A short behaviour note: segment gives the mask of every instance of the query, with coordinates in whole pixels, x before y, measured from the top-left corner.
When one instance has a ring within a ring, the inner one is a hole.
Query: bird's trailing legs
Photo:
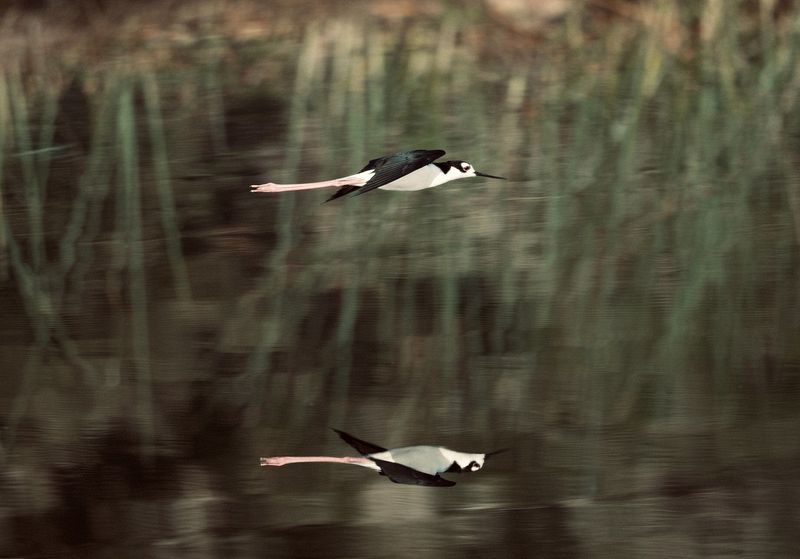
[[[341,463],[357,465],[377,470],[381,469],[371,460],[364,457],[342,457],[320,456],[281,456],[277,457],[260,457],[260,466],[282,466],[295,463],[319,463],[323,462],[332,463]]]
[[[356,186],[362,186],[366,183],[366,179],[360,175],[351,175],[351,176],[325,181],[306,183],[287,184],[269,183],[258,185],[251,185],[251,192],[279,192],[303,190],[331,187]]]

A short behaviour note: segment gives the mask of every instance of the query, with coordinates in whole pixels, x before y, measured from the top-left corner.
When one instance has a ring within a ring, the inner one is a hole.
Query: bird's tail
[[[342,187],[326,200],[325,202],[329,202],[333,200],[351,193],[355,191],[360,190],[360,186],[348,185]]]

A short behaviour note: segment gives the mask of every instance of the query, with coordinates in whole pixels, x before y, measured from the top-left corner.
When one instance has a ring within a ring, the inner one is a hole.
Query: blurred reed
[[[142,86],[147,114],[154,171],[160,200],[160,212],[168,249],[168,255],[179,300],[186,301],[192,297],[185,263],[181,249],[173,193],[170,176],[169,155],[163,121],[159,90],[156,78],[153,74],[148,72],[142,76]],[[225,128],[214,120],[215,142],[224,145],[224,138],[219,130]]]
[[[3,187],[4,171],[6,157],[7,145],[10,141],[9,134],[9,130],[11,126],[11,122],[7,81],[4,73],[0,73],[0,278],[4,281],[8,279],[8,251],[6,235],[6,228]]]
[[[119,187],[116,208],[117,265],[126,268],[130,307],[130,333],[132,356],[137,387],[137,413],[145,456],[149,456],[155,441],[155,430],[153,408],[153,387],[150,356],[150,335],[148,323],[148,302],[145,266],[145,252],[143,241],[140,171],[140,162],[138,146],[137,122],[134,109],[135,82],[131,80],[123,83],[120,91],[119,104],[116,116],[118,160],[117,177]]]

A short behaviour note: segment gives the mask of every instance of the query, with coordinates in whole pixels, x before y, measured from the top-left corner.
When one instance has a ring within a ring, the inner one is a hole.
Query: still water
[[[533,53],[520,52],[518,36],[486,28],[483,12],[417,11],[397,20],[354,11],[303,19],[290,10],[250,35],[226,28],[235,12],[205,11],[196,29],[172,13],[163,36],[145,16],[143,36],[121,30],[115,50],[86,53],[84,67],[35,32],[30,43],[51,56],[3,69],[0,93],[2,172],[0,454],[0,556],[295,557],[789,557],[797,554],[800,364],[800,185],[797,172],[798,102],[792,84],[799,38],[791,27],[772,27],[759,64],[735,53],[753,46],[725,26],[712,27],[700,45],[663,45],[659,33],[681,15],[675,6],[650,22],[652,34],[611,26],[604,38],[578,37],[562,21]],[[441,149],[509,182],[470,179],[414,193],[378,191],[325,204],[326,191],[251,195],[250,183],[318,181],[353,173],[375,156],[415,148]],[[387,447],[429,443],[477,453],[510,446],[475,474],[449,474],[455,488],[399,486],[369,470],[331,463],[259,468],[260,455],[352,455],[330,426]],[[731,53],[712,47],[725,37]]]

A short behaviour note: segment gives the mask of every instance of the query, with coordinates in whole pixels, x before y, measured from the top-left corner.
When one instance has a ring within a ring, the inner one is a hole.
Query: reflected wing
[[[371,443],[363,441],[344,432],[334,428],[333,430],[347,443],[363,455],[364,455],[386,451],[387,449]]]
[[[401,153],[371,161],[364,170],[369,170],[370,165],[374,165],[375,174],[364,186],[360,187],[356,195],[360,195],[385,185],[417,170],[431,163],[446,153],[444,150],[415,150]]]
[[[404,484],[428,486],[447,487],[455,485],[457,483],[443,478],[438,475],[431,475],[397,463],[371,458],[381,469],[382,472],[392,481],[399,484]]]

